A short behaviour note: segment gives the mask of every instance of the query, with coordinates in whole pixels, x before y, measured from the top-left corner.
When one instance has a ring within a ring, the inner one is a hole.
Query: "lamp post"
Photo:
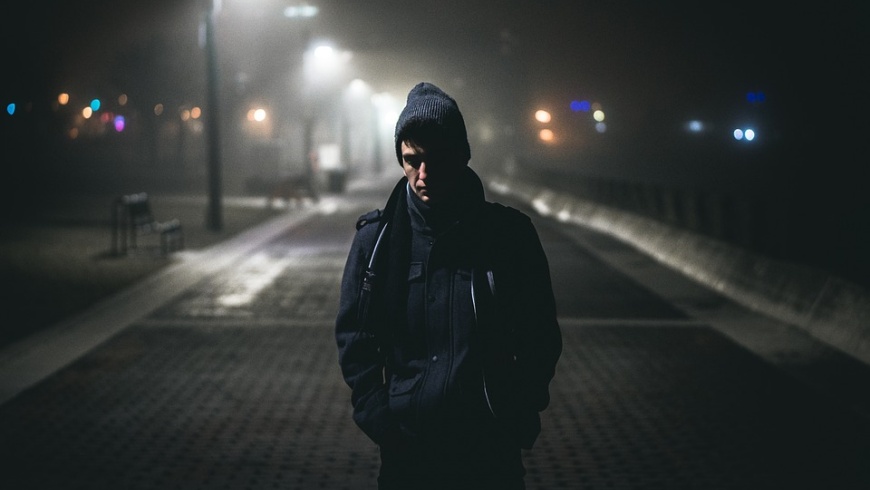
[[[221,231],[223,227],[222,204],[221,148],[219,108],[219,79],[217,53],[215,37],[215,17],[220,8],[220,0],[209,0],[210,6],[205,15],[205,37],[207,80],[207,98],[208,110],[206,121],[208,144],[207,148],[208,162],[208,204],[206,222],[207,229],[214,231]]]
[[[203,42],[206,53],[207,100],[208,113],[206,119],[207,148],[208,202],[206,221],[207,229],[220,232],[223,228],[222,188],[222,150],[220,108],[220,80],[215,29],[216,19],[221,10],[222,0],[202,0],[206,3],[204,25],[204,38]],[[304,3],[299,5],[286,7],[283,14],[286,18],[310,18],[316,16],[319,11],[316,7]]]

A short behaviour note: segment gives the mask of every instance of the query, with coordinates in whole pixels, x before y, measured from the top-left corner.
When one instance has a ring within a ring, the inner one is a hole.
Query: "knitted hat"
[[[441,139],[449,147],[456,150],[459,156],[464,159],[463,163],[467,163],[470,158],[470,151],[464,119],[455,100],[435,85],[425,82],[420,82],[409,92],[406,105],[399,117],[395,132],[395,142],[397,158],[402,164],[401,144],[409,134],[421,130]]]

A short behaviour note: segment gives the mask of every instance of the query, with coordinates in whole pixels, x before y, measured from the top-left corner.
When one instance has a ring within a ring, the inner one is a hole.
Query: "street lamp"
[[[338,93],[348,72],[348,65],[352,57],[352,53],[336,49],[328,44],[320,43],[303,53],[303,68],[304,80],[303,90],[306,101],[303,125],[303,147],[306,159],[311,159],[316,162],[318,169],[329,177],[329,187],[342,187],[346,162],[341,160],[342,151],[340,145],[343,141],[339,103]],[[315,148],[315,142],[321,145]]]
[[[208,169],[208,206],[206,223],[209,230],[220,231],[223,227],[222,204],[222,146],[220,130],[220,111],[219,78],[217,43],[215,32],[215,26],[222,7],[222,0],[199,0],[204,2],[204,37],[203,42],[206,53],[207,98],[208,110],[206,125]],[[286,18],[310,19],[318,15],[317,7],[304,3],[284,8],[282,15]]]

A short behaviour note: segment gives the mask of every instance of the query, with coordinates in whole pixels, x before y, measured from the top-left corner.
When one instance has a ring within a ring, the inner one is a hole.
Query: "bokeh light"
[[[316,6],[305,4],[299,5],[286,7],[283,12],[283,15],[288,18],[309,18],[313,17],[317,15],[319,10]]]
[[[737,128],[733,130],[733,135],[734,139],[739,141],[743,140],[748,141],[752,141],[756,138],[756,134],[754,130],[750,128]]]
[[[591,106],[590,102],[585,100],[579,101],[574,99],[570,104],[571,110],[575,112],[587,112],[590,110]]]
[[[763,103],[766,99],[764,92],[760,91],[751,91],[746,94],[746,98],[748,102],[753,103]]]
[[[266,118],[267,114],[265,110],[261,108],[255,108],[257,109],[252,109],[248,111],[247,116],[248,121],[255,122],[263,122]]]
[[[704,125],[702,121],[696,120],[690,120],[686,125],[687,131],[694,133],[701,133],[704,129]]]
[[[539,133],[539,138],[543,141],[549,143],[553,142],[555,139],[555,135],[553,131],[549,129],[542,129]]]
[[[550,122],[552,118],[551,114],[547,111],[543,110],[539,110],[535,112],[535,119],[540,122],[543,123],[548,123]]]

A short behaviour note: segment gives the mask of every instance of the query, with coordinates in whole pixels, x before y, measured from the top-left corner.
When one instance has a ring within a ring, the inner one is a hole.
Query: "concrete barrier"
[[[816,269],[763,257],[744,248],[654,219],[551,190],[525,181],[499,175],[490,179],[489,188],[496,193],[510,195],[530,204],[538,213],[561,222],[590,228],[615,237],[633,246],[664,264],[754,310],[802,328],[813,336],[870,365],[870,291],[850,282]]]

